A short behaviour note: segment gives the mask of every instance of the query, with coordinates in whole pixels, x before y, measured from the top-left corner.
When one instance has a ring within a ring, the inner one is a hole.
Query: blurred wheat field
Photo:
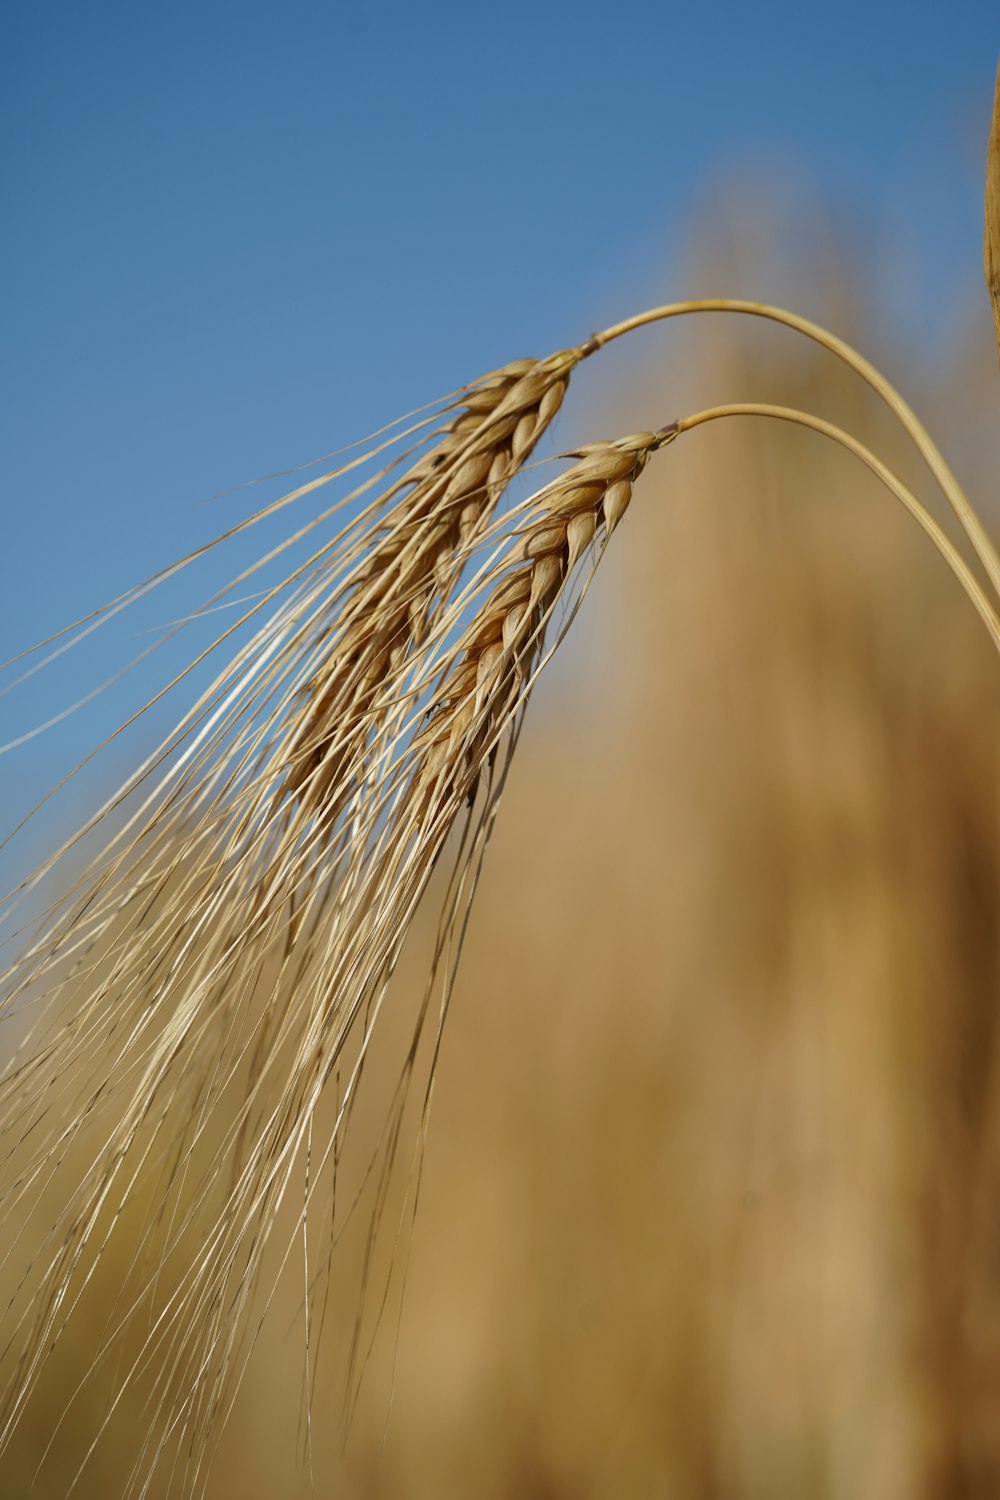
[[[313,1460],[289,1471],[289,1454],[302,1447],[301,1267],[285,1275],[216,1461],[210,1494],[255,1500],[282,1495],[771,1497],[986,1497],[1000,1493],[1000,1093],[997,1084],[1000,670],[985,631],[928,543],[866,473],[812,435],[743,421],[691,436],[650,466],[579,621],[530,712],[486,865],[442,1051],[412,1246],[404,1198],[408,1145],[387,1230],[404,1214],[391,1298],[345,1441],[340,1362],[320,1363],[312,1416]],[[887,417],[825,356],[790,339],[715,323],[666,339],[590,427],[609,432],[662,423],[710,398],[784,400],[837,418],[931,493]],[[996,535],[997,381],[991,348],[976,332],[923,392],[907,387]],[[125,1267],[105,1266],[94,1303],[4,1461],[2,1493],[24,1494],[53,1423],[81,1374]],[[94,1456],[76,1493],[119,1494],[129,1473],[140,1392]],[[95,1395],[74,1406],[34,1492],[63,1494],[102,1411]],[[385,1050],[400,1042],[433,917],[429,910],[394,986]],[[349,1241],[324,1340],[350,1341],[360,1246]],[[865,347],[861,290],[831,276],[826,321]]]

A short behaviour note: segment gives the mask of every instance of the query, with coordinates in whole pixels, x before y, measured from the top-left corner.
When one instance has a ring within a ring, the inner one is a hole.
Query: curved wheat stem
[[[733,313],[757,317],[785,326],[827,349],[861,377],[878,395],[903,426],[926,463],[969,539],[987,574],[996,593],[1000,598],[1000,555],[954,475],[924,426],[898,391],[875,366],[844,341],[816,323],[776,306],[739,299],[712,298],[685,301],[650,309],[595,334],[586,348],[601,347],[640,328],[677,317],[706,312]]]
[[[929,538],[955,576],[985,625],[995,646],[1000,650],[1000,617],[981,586],[952,543],[907,486],[866,446],[835,424],[797,409],[763,403],[730,403],[701,411],[678,421],[677,426],[679,434],[717,420],[735,417],[757,417],[782,421],[807,428],[831,439],[858,458],[902,504]]]

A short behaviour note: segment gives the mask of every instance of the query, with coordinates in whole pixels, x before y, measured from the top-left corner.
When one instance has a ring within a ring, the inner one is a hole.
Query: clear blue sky
[[[249,508],[253,490],[206,508],[196,502],[225,486],[320,454],[504,359],[578,340],[600,321],[686,290],[670,282],[671,259],[704,183],[741,160],[784,159],[831,204],[845,203],[862,226],[892,221],[916,247],[926,308],[949,309],[980,294],[982,153],[1000,37],[1000,0],[850,0],[836,4],[506,0],[505,4],[221,3],[55,2],[6,7],[0,77],[3,152],[2,483],[0,658],[131,583]],[[27,701],[28,719],[67,700],[73,680],[59,669]],[[0,741],[14,724],[0,698]],[[39,740],[32,765],[50,754]]]

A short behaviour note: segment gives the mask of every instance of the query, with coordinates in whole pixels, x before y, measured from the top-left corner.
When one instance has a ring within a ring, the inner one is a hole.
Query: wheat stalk
[[[991,301],[997,344],[1000,352],[1000,64],[998,64],[992,117],[987,152],[984,225],[984,266],[986,282]]]
[[[107,810],[128,806],[124,824],[3,975],[5,1009],[73,996],[72,1010],[26,1038],[0,1084],[0,1129],[7,1155],[1,1203],[7,1224],[58,1177],[64,1156],[85,1141],[94,1163],[68,1191],[8,1320],[10,1347],[20,1349],[0,1409],[0,1442],[6,1443],[136,1191],[152,1177],[159,1217],[138,1235],[133,1276],[94,1357],[97,1368],[142,1317],[149,1325],[106,1418],[140,1378],[150,1385],[148,1437],[137,1455],[133,1489],[143,1494],[172,1443],[190,1454],[177,1482],[193,1494],[206,1484],[211,1449],[254,1343],[250,1315],[276,1235],[280,1265],[303,1240],[306,1331],[312,1329],[317,1292],[308,1257],[310,1206],[335,1192],[337,1156],[412,917],[454,830],[465,821],[430,975],[387,1120],[369,1246],[379,1223],[421,1032],[438,984],[441,1032],[473,892],[525,706],[537,677],[568,627],[583,594],[583,563],[604,549],[650,456],[682,435],[721,417],[779,418],[813,428],[868,466],[920,524],[953,571],[1000,648],[997,606],[954,546],[899,477],[847,433],[810,414],[750,403],[711,408],[653,431],[586,446],[557,478],[499,519],[497,501],[559,409],[574,364],[651,321],[709,311],[768,317],[825,346],[876,389],[909,434],[960,520],[996,594],[1000,568],[992,543],[924,427],[881,374],[833,335],[780,309],[719,299],[655,308],[544,360],[517,362],[476,382],[397,440],[442,422],[432,446],[245,617],[278,606]],[[381,445],[282,498],[287,504],[383,450]],[[313,1124],[331,1087],[337,1102],[331,1129],[317,1146]],[[297,1234],[287,1237],[280,1217],[302,1181]],[[350,1369],[363,1365],[358,1323]]]

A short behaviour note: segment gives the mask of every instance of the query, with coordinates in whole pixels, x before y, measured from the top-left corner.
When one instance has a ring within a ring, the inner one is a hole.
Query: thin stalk
[[[710,298],[668,304],[645,311],[595,334],[584,348],[590,354],[615,339],[645,326],[677,316],[703,312],[728,312],[760,317],[797,331],[834,354],[859,375],[878,394],[904,427],[927,464],[971,543],[1000,600],[1000,555],[936,445],[907,402],[875,366],[845,342],[819,325],[794,313],[768,304],[738,299]]]
[[[998,64],[992,117],[988,147],[984,209],[984,272],[992,307],[997,344],[1000,353],[1000,64]]]
[[[854,455],[896,496],[929,537],[962,586],[987,628],[996,647],[1000,652],[1000,619],[982,587],[957,549],[908,487],[868,448],[849,433],[829,421],[797,409],[762,403],[731,403],[708,408],[677,421],[677,431],[682,433],[715,420],[734,417],[761,417],[785,421],[817,432],[835,441]]]

